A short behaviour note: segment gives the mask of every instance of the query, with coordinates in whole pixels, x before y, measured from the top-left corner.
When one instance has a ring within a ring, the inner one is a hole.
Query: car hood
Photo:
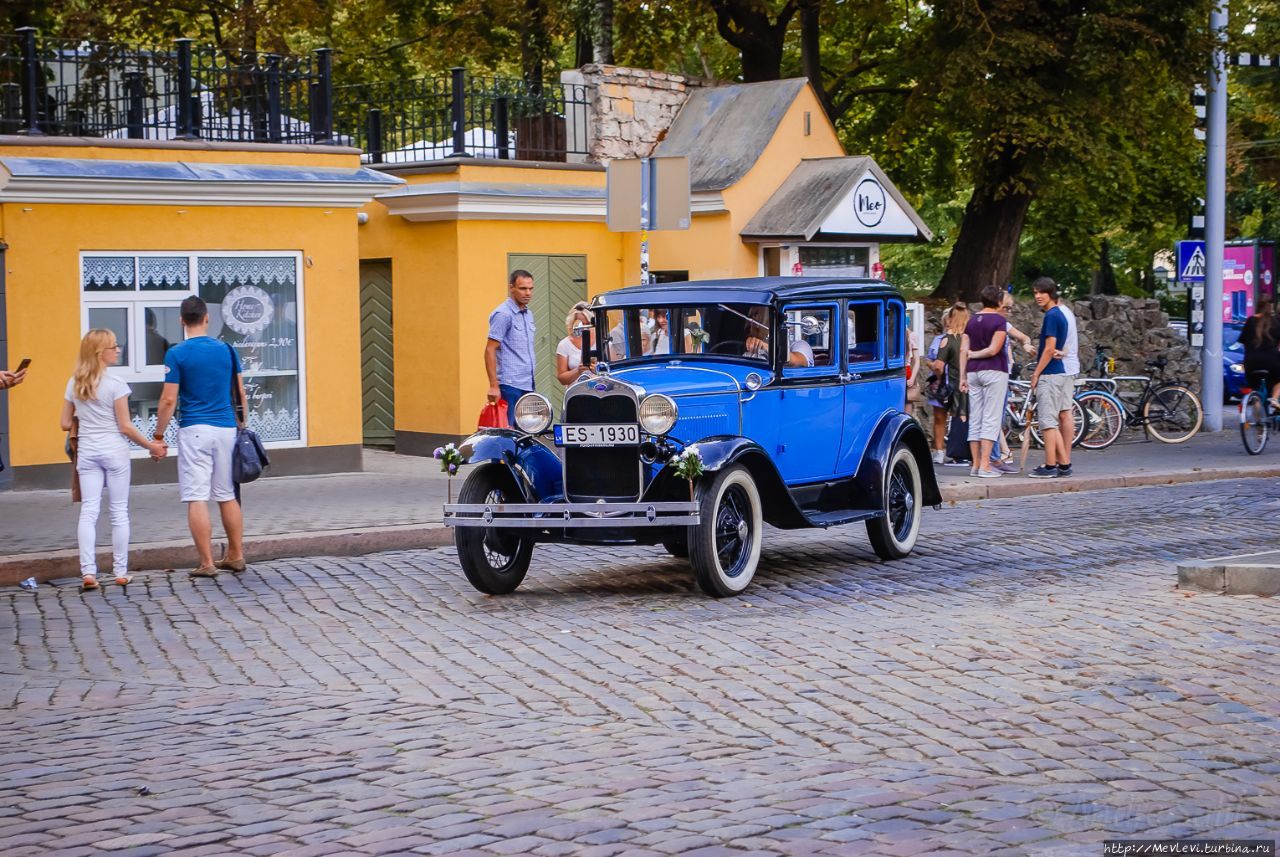
[[[655,363],[644,365],[618,367],[612,371],[611,377],[641,388],[644,394],[660,393],[671,396],[693,395],[717,393],[737,393],[745,391],[745,378],[753,373],[759,376],[765,385],[771,380],[771,372],[765,367],[755,367],[736,364],[704,363],[696,364],[683,363]]]

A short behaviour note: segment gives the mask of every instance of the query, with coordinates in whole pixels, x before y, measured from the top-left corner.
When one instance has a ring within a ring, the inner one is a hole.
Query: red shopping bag
[[[478,420],[478,428],[505,428],[509,427],[508,416],[508,406],[505,400],[500,399],[495,403],[488,403],[483,407]]]

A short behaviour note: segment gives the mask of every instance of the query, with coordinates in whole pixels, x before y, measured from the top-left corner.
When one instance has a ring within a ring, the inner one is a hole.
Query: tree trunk
[[[524,12],[521,23],[521,60],[522,76],[530,95],[537,96],[541,94],[548,50],[548,34],[546,18],[546,10],[543,0],[523,0]]]
[[[1032,198],[1030,193],[1010,193],[995,200],[989,186],[976,188],[965,210],[955,245],[942,278],[932,295],[952,300],[961,299],[971,303],[977,301],[980,290],[986,285],[995,284],[1003,287],[1010,280],[1017,254],[1019,240]]]
[[[809,81],[828,116],[833,116],[832,106],[824,85],[821,64],[820,37],[820,16],[822,0],[807,0],[800,9],[801,25],[801,52],[802,72]]]
[[[709,0],[717,19],[717,30],[723,39],[739,51],[744,82],[772,81],[780,79],[785,36],[790,19],[798,9],[797,0],[789,0],[779,13],[776,21],[770,18],[767,7],[752,0]]]
[[[594,61],[599,64],[614,64],[614,57],[613,29],[614,25],[614,0],[596,0],[596,21],[594,55]]]
[[[1101,294],[1106,295],[1118,295],[1119,293],[1114,271],[1110,261],[1109,252],[1109,243],[1105,238],[1101,245],[1098,268],[1093,272],[1091,290],[1091,295]]]

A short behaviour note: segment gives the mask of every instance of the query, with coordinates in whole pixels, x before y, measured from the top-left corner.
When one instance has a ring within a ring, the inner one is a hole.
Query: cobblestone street
[[[757,581],[743,598],[714,601],[698,593],[688,566],[657,549],[538,548],[523,588],[503,599],[481,596],[466,583],[451,549],[268,562],[209,581],[151,571],[128,588],[81,594],[75,586],[0,589],[0,792],[0,853],[20,854],[241,854],[730,855],[1101,854],[1102,838],[1280,838],[1280,605],[1272,599],[1191,595],[1175,590],[1173,561],[1274,548],[1280,483],[1256,479],[958,504],[927,514],[916,554],[896,564],[876,563],[862,528],[769,533]]]

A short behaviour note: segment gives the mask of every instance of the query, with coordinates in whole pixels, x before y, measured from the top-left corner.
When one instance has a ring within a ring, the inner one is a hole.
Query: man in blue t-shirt
[[[238,393],[238,403],[246,402],[238,356],[229,345],[208,335],[209,319],[207,305],[198,295],[185,298],[180,309],[186,340],[168,349],[164,359],[166,375],[157,415],[154,439],[163,441],[165,430],[176,406],[178,415],[178,471],[181,500],[187,504],[189,526],[199,557],[199,565],[190,575],[198,577],[215,577],[220,569],[242,572],[246,567],[243,552],[243,521],[232,478],[232,455],[238,425],[243,423],[243,413],[238,415],[232,401],[233,384]],[[226,556],[215,563],[212,557],[211,526],[207,500],[217,501],[227,540]]]
[[[1074,376],[1068,374],[1060,354],[1068,348],[1070,325],[1066,315],[1059,307],[1059,297],[1056,283],[1050,277],[1041,277],[1032,284],[1036,304],[1045,314],[1039,338],[1039,357],[1031,379],[1036,399],[1037,420],[1044,440],[1045,464],[1027,474],[1034,478],[1066,477],[1071,475],[1070,451],[1074,430],[1071,411],[1074,392]]]

